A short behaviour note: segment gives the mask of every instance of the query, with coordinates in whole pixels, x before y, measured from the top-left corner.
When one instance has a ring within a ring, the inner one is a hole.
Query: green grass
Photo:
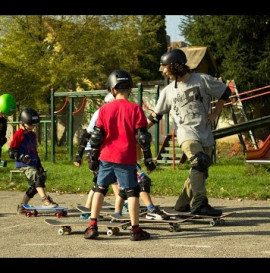
[[[235,156],[230,156],[230,147],[223,147],[222,153],[218,152],[217,162],[209,168],[209,177],[206,182],[207,186],[208,197],[219,198],[237,198],[258,199],[263,200],[270,199],[270,170],[268,165],[258,165],[246,164],[240,150]],[[77,193],[86,193],[93,185],[92,181],[93,175],[89,170],[86,160],[80,168],[75,167],[67,158],[67,154],[66,149],[57,147],[56,150],[56,164],[49,161],[41,161],[47,172],[46,190],[50,192]],[[189,173],[189,163],[176,166],[174,170],[171,166],[158,165],[157,169],[149,175],[152,181],[151,194],[158,196],[178,196]],[[8,158],[7,152],[3,152],[2,160],[8,160],[8,167],[4,168],[0,168],[0,190],[5,190],[26,191],[28,187],[28,183],[24,175],[14,175],[11,183],[9,177],[9,170],[14,168],[14,161]],[[42,147],[40,150],[40,157],[43,158]],[[109,194],[113,193],[110,188]],[[145,168],[142,163],[144,172]]]

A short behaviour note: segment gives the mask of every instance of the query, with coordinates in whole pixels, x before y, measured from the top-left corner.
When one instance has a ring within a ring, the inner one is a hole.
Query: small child
[[[94,130],[94,127],[98,118],[99,109],[97,109],[94,113],[91,119],[87,128],[88,129],[84,129],[82,134],[80,138],[80,141],[78,150],[75,156],[74,162],[73,162],[76,167],[80,167],[82,164],[82,160],[83,154],[85,151],[88,164],[88,166],[91,172],[91,156],[90,152],[91,148],[90,142],[89,140],[91,136],[91,134]],[[95,171],[97,172],[93,172],[94,178],[93,176],[93,181],[94,185],[93,186],[90,190],[85,204],[85,207],[90,209],[91,211],[92,202],[96,186],[97,178],[97,173],[99,172]],[[108,103],[114,100],[116,100],[115,99],[111,93],[109,93],[105,96],[104,100],[104,104]],[[119,191],[118,183],[116,182],[112,184],[112,188],[115,195],[116,196],[118,195]],[[88,214],[81,213],[83,214],[79,217],[83,219],[88,218]]]
[[[9,116],[13,114],[16,108],[16,101],[14,97],[12,95],[8,94],[4,94],[0,96],[0,164],[4,166],[2,167],[6,167],[6,161],[2,161],[1,158],[2,152],[2,148],[7,141],[6,135],[7,129],[7,116]]]
[[[23,197],[22,201],[17,210],[18,214],[24,213],[24,208],[23,210],[22,204],[27,204],[32,197],[37,193],[39,194],[43,203],[43,207],[56,207],[59,205],[54,202],[50,196],[46,194],[45,189],[46,174],[39,158],[37,150],[37,146],[36,135],[33,131],[34,128],[40,121],[38,113],[32,108],[25,108],[20,115],[20,119],[22,123],[22,127],[14,133],[13,138],[10,144],[9,153],[10,158],[15,159],[15,166],[24,172],[30,186],[26,193]]]

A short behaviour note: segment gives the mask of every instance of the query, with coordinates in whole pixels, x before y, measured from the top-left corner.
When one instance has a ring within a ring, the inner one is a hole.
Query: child
[[[146,173],[141,170],[141,167],[138,163],[136,167],[137,173],[137,178],[140,188],[140,197],[147,208],[146,219],[164,220],[168,220],[170,217],[164,213],[159,209],[159,207],[154,205],[150,194],[151,184],[151,180],[146,174]],[[122,212],[123,206],[126,206],[126,202],[127,196],[125,191],[121,189],[120,188],[119,194],[116,198],[115,205],[115,214],[120,215],[122,215]]]
[[[136,140],[143,149],[144,155],[144,162],[148,170],[151,171],[155,169],[150,148],[152,139],[151,135],[147,130],[147,121],[144,113],[141,107],[137,104],[127,101],[133,84],[130,76],[125,70],[115,70],[109,76],[107,84],[109,90],[116,99],[116,100],[101,107],[96,125],[90,139],[91,149],[91,170],[95,172],[98,168],[97,186],[94,194],[89,225],[85,232],[85,239],[94,239],[99,235],[97,222],[104,198],[108,190],[108,186],[118,180],[120,187],[126,192],[128,200],[129,212],[132,226],[130,239],[134,241],[144,240],[150,238],[150,234],[139,227],[139,196],[140,188],[137,180],[136,169]]]
[[[13,114],[16,108],[16,101],[13,96],[12,96],[9,94],[4,94],[0,96],[0,163],[4,168],[6,165],[6,161],[2,161],[1,158],[2,152],[2,148],[7,141],[6,135],[7,129],[7,116],[9,116]]]
[[[22,204],[27,204],[32,197],[37,193],[39,194],[43,203],[43,207],[56,207],[59,205],[54,202],[50,196],[46,194],[45,189],[46,174],[45,173],[38,155],[37,148],[36,134],[33,131],[34,128],[40,121],[38,113],[32,108],[25,108],[20,115],[20,119],[22,123],[22,127],[14,133],[13,138],[10,144],[9,152],[10,158],[15,159],[15,166],[24,172],[30,186],[26,193],[23,197],[22,201],[17,210],[18,214],[24,213],[24,208],[23,210]]]
[[[97,109],[94,113],[87,128],[83,132],[81,136],[81,140],[80,141],[78,150],[75,156],[74,163],[75,166],[80,167],[82,163],[82,159],[84,151],[86,153],[86,157],[89,165],[89,170],[90,168],[90,161],[91,163],[90,154],[91,146],[89,141],[91,134],[93,131],[98,117],[99,109]],[[91,209],[91,206],[95,189],[96,185],[97,177],[97,172],[94,172],[94,179],[93,177],[94,186],[90,189],[86,202],[85,207]],[[116,100],[115,99],[111,93],[109,93],[105,96],[104,101],[104,103],[108,103],[114,100]],[[115,195],[117,196],[119,192],[118,185],[117,181],[111,185],[113,189]],[[85,218],[85,214],[81,214],[80,218]]]

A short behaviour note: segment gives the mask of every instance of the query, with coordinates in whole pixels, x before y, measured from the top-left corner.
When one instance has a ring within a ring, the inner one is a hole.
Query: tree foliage
[[[270,74],[268,67],[270,63],[270,53],[269,49],[270,39],[270,16],[254,15],[219,15],[203,16],[198,15],[194,16],[186,16],[182,21],[179,27],[187,42],[191,45],[207,46],[215,58],[222,77],[227,80],[234,79],[240,90],[249,90],[268,85]]]
[[[0,16],[1,27],[0,32],[0,87],[1,93],[12,93],[21,107],[31,106],[36,108],[41,113],[49,114],[50,91],[51,86],[55,90],[66,91],[70,88],[81,90],[104,89],[108,75],[112,70],[121,68],[130,72],[135,83],[145,78],[155,78],[158,69],[157,65],[159,61],[160,51],[164,52],[163,40],[166,40],[165,26],[163,16],[153,16],[149,25],[142,23],[146,20],[145,16],[123,15],[114,16],[102,15],[71,15],[67,16],[23,15],[16,16]],[[143,63],[139,60],[144,54],[150,61]],[[144,51],[146,44],[141,41],[152,38],[147,45],[147,51]]]

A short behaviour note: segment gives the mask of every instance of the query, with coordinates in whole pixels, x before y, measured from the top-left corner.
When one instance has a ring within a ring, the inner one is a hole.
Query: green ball
[[[8,116],[12,115],[16,109],[16,101],[14,97],[12,95],[8,94],[4,94],[0,96],[0,112]]]

